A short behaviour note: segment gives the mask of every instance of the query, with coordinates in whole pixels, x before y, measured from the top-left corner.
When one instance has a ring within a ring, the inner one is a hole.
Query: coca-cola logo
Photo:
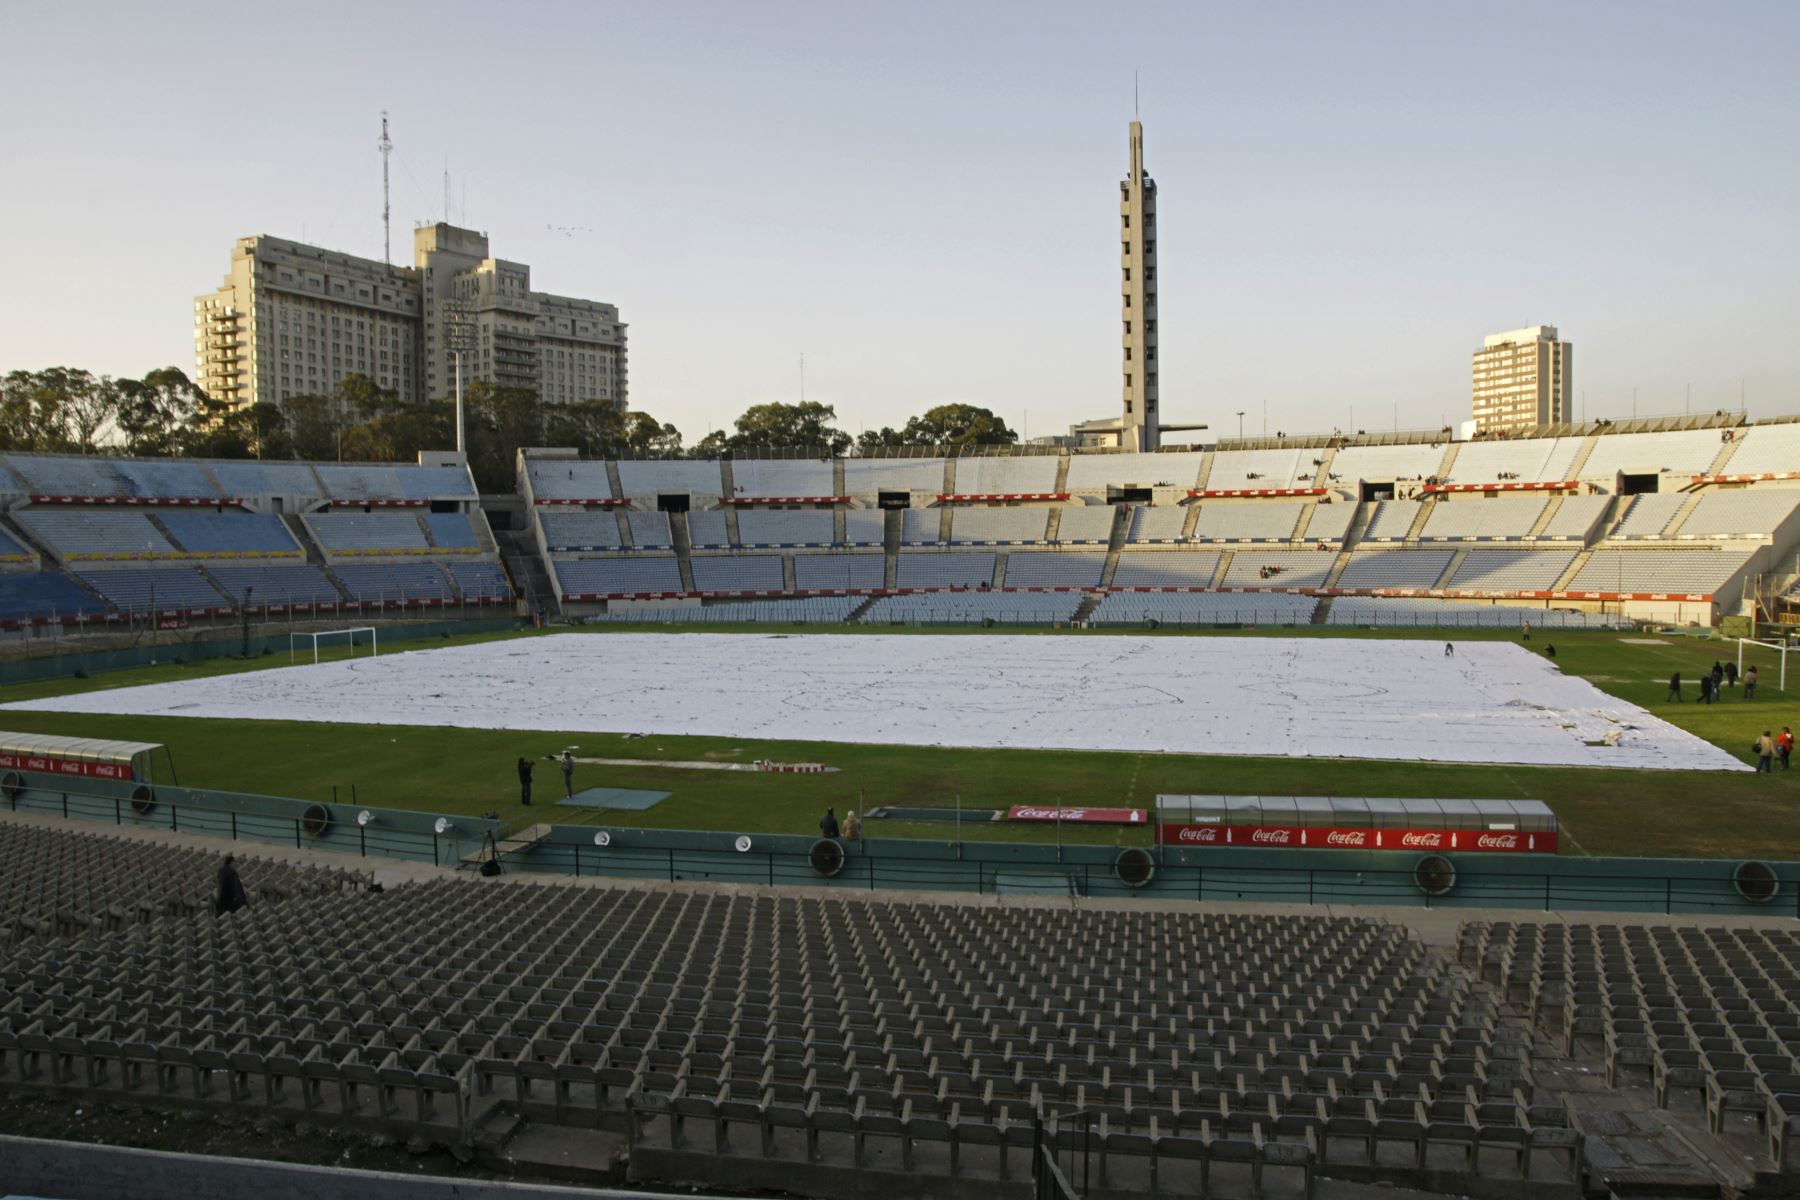
[[[1216,827],[1201,827],[1199,828],[1183,828],[1178,832],[1177,839],[1182,842],[1213,843],[1218,842],[1220,830]]]
[[[1257,829],[1252,832],[1251,837],[1252,842],[1258,844],[1288,844],[1291,839],[1291,831],[1284,829]]]
[[[1516,849],[1519,841],[1517,834],[1482,834],[1478,836],[1477,845],[1479,849]]]
[[[1409,848],[1440,848],[1443,843],[1443,834],[1436,832],[1423,833],[1417,832],[1410,832],[1403,835],[1401,839],[1401,846]]]
[[[1070,820],[1081,820],[1088,810],[1073,808],[1058,809],[1052,808],[1038,808],[1021,806],[1016,809],[1014,814],[1017,819]]]
[[[1333,831],[1327,835],[1326,844],[1332,846],[1363,846],[1367,844],[1368,835],[1366,831]]]

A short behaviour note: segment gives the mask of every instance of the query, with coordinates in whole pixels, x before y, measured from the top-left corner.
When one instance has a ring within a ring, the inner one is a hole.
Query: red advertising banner
[[[1009,820],[1085,823],[1141,824],[1148,820],[1144,809],[1121,808],[1042,807],[1018,805],[1010,808],[1007,814]]]
[[[88,762],[51,756],[0,754],[0,769],[22,770],[64,775],[123,780],[132,778],[131,768],[126,764]]]
[[[1391,829],[1192,824],[1162,824],[1158,826],[1158,842],[1168,845],[1299,848],[1304,849],[1348,849],[1413,851],[1502,852],[1556,853],[1558,833],[1481,830]]]

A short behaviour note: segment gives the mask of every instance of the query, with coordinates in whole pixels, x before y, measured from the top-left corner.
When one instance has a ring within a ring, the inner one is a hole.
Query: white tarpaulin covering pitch
[[[1453,657],[1432,641],[1285,638],[766,635],[688,634],[572,634],[407,652],[354,660],[103,691],[3,706],[24,710],[557,731],[636,732],[781,740],[1680,769],[1749,769],[1718,748],[1602,691],[1514,644],[1460,642]]]

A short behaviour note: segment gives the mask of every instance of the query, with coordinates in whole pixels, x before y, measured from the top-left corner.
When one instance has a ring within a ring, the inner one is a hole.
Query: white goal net
[[[347,645],[350,657],[356,657],[360,649],[366,645],[370,658],[378,654],[378,638],[376,627],[353,627],[343,629],[290,633],[290,662],[295,661],[297,656],[305,653],[303,647],[310,646],[312,663],[319,663],[321,647],[328,650],[334,646]]]

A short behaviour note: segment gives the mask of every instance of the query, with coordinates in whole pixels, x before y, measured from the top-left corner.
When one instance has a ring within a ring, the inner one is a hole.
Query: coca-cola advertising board
[[[132,769],[127,764],[91,762],[61,758],[56,756],[0,753],[0,769],[30,771],[63,775],[122,780],[132,779]]]
[[[1162,824],[1158,826],[1158,841],[1164,845],[1193,846],[1272,847],[1299,849],[1349,849],[1403,851],[1508,852],[1556,853],[1558,833],[1484,830],[1405,829],[1196,824]]]
[[[1016,805],[1009,808],[1007,816],[1009,820],[1040,821],[1082,823],[1142,824],[1147,821],[1146,810],[1131,808],[1095,808]]]

